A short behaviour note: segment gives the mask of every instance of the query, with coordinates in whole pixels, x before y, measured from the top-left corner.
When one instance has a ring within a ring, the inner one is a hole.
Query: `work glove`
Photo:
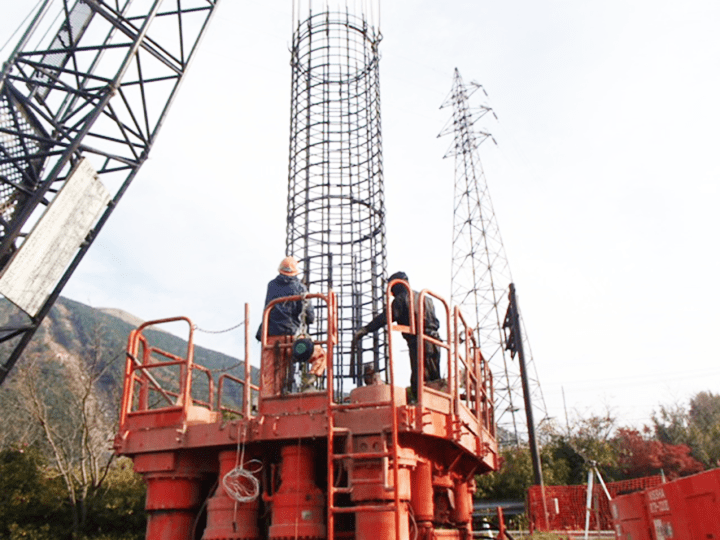
[[[361,338],[368,334],[368,330],[367,329],[363,327],[355,333],[354,337],[354,341],[357,343]]]

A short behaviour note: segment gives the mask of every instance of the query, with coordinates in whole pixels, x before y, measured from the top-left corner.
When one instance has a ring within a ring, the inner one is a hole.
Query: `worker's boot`
[[[307,392],[314,391],[315,389],[317,378],[315,374],[309,374],[303,378],[303,382],[301,388],[301,392]]]

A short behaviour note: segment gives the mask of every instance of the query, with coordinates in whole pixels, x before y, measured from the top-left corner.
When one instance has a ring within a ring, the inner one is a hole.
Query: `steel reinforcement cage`
[[[292,93],[286,251],[302,261],[305,281],[311,292],[327,291],[331,286],[337,294],[339,335],[335,358],[336,391],[342,393],[344,385],[358,380],[361,363],[372,363],[377,372],[386,370],[386,336],[377,332],[357,354],[361,362],[353,363],[351,345],[354,332],[382,310],[383,284],[386,273],[386,261],[378,54],[380,35],[363,15],[358,16],[346,11],[313,13],[311,9],[307,18],[298,24],[292,40]],[[319,319],[311,330],[315,336],[326,332],[327,320]],[[368,352],[371,358],[362,359],[363,352]]]

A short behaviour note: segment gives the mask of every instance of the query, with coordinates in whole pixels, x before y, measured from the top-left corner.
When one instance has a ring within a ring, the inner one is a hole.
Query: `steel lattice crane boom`
[[[46,0],[36,9],[30,23],[0,73],[0,293],[20,308],[0,330],[0,384],[4,380],[48,312],[101,229],[144,163],[219,0],[157,0],[138,2],[127,0]]]

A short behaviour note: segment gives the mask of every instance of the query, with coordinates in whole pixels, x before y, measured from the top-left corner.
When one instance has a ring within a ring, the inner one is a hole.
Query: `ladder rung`
[[[394,505],[358,505],[360,506],[348,507],[332,507],[331,509],[333,513],[349,513],[375,511],[381,512],[382,511],[395,511],[396,509]]]
[[[374,479],[370,478],[369,479],[361,478],[359,479],[353,479],[352,482],[353,485],[380,485],[385,487],[385,483],[383,478]],[[389,487],[388,490],[392,492],[392,487]]]
[[[363,460],[376,459],[380,459],[393,456],[393,452],[370,452],[368,453],[353,453],[337,454],[333,454],[333,459],[339,460],[340,459],[354,459]]]
[[[347,410],[369,408],[385,407],[392,406],[392,401],[388,400],[382,400],[384,401],[372,402],[360,402],[354,403],[334,404],[331,408],[334,410]]]
[[[340,494],[351,493],[353,489],[352,487],[333,487],[332,490],[334,494]]]

